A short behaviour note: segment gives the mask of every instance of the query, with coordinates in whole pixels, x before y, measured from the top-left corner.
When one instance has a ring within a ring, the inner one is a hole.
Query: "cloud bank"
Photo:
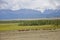
[[[0,0],[0,9],[8,9],[13,10],[26,9],[30,9],[42,11],[42,12],[46,9],[51,9],[55,10],[56,9],[60,9],[60,0]]]

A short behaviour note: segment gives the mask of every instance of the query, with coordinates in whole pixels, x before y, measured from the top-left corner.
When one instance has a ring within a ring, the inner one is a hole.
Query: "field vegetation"
[[[50,30],[55,29],[53,30],[58,29],[60,28],[60,19],[55,19],[53,20],[17,20],[5,21],[0,21],[0,31],[9,30],[16,30],[23,31],[27,30],[25,31],[32,30],[42,30],[40,29],[45,30]]]

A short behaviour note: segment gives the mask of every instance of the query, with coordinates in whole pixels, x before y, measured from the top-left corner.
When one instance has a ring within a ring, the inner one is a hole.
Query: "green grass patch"
[[[18,23],[14,24],[15,23],[11,24],[13,23],[9,24],[0,24],[0,31],[11,30],[41,30],[39,29],[47,30],[52,29],[56,29],[60,28],[60,24],[58,27],[54,25],[47,25],[35,26],[18,26]]]
[[[22,20],[10,21],[0,21],[0,31],[11,30],[42,30],[40,29],[44,30],[48,30],[55,29],[53,30],[58,29],[60,28],[60,19],[55,19],[57,20]]]

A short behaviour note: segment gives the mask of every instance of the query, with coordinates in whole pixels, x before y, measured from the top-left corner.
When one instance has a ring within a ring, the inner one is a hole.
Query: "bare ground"
[[[32,31],[0,31],[0,40],[60,40],[60,29],[58,30],[44,30]]]

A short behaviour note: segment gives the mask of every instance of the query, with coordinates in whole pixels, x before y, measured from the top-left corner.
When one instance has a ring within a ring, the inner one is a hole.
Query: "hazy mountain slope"
[[[43,13],[39,11],[35,10],[27,9],[23,9],[15,11],[9,10],[0,10],[0,19],[17,19],[17,18],[21,19],[34,18],[51,18],[56,17],[60,17],[60,10],[54,10],[50,9],[49,11],[49,9],[44,11]]]

